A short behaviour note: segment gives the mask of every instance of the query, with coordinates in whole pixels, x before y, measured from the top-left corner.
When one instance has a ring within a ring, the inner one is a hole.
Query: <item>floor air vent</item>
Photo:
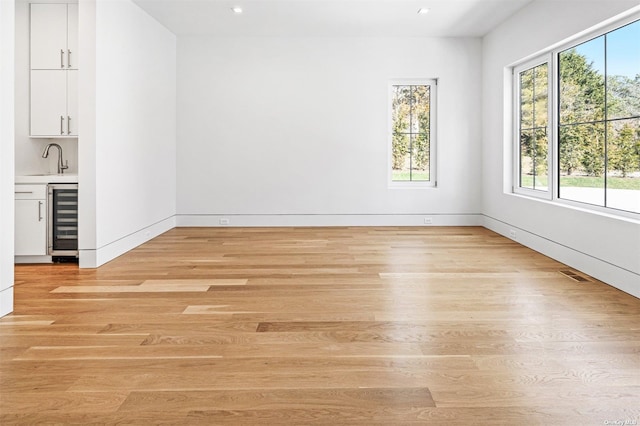
[[[590,282],[590,280],[580,275],[579,275],[573,271],[569,270],[561,270],[560,273],[573,280],[577,282]]]

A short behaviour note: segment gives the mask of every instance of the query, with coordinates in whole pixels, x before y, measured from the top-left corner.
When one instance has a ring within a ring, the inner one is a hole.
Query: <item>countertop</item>
[[[78,183],[78,178],[77,174],[73,173],[65,173],[63,174],[43,174],[23,175],[15,177],[15,184],[37,184],[60,183]]]

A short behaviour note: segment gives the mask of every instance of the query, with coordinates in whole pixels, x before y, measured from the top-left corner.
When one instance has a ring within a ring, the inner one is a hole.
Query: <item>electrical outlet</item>
[[[427,225],[431,225],[433,222],[431,217],[425,217],[424,220],[424,224]]]
[[[219,220],[219,224],[222,225],[229,225],[230,222],[228,218],[222,218]]]
[[[509,232],[509,237],[513,239],[516,239],[517,238],[517,234],[516,230],[512,229],[510,229]]]

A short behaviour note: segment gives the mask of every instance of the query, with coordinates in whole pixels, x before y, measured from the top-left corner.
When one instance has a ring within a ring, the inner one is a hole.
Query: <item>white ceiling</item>
[[[175,34],[204,34],[216,36],[372,36],[443,37],[480,37],[532,0],[236,0],[133,0],[141,7]],[[230,10],[234,6],[241,6],[244,12],[239,16]],[[430,8],[430,13],[418,16],[417,11],[423,7]]]

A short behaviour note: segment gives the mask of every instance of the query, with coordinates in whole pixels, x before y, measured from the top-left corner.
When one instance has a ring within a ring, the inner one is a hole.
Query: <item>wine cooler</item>
[[[52,256],[78,256],[78,184],[48,184],[48,203],[49,207],[48,224],[48,253]]]

